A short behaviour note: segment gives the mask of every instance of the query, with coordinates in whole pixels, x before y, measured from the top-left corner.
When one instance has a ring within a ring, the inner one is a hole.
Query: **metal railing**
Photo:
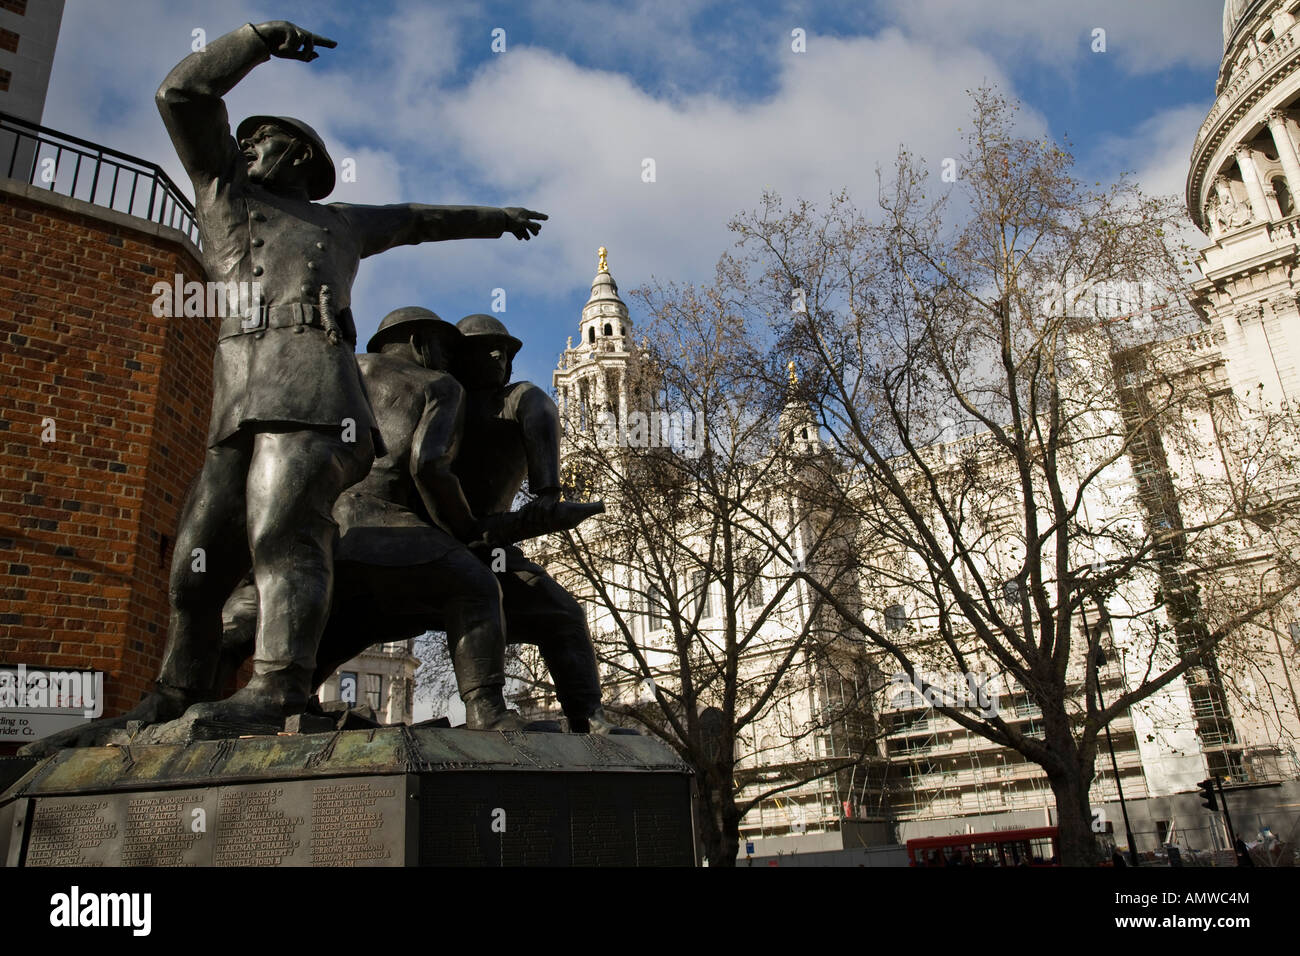
[[[199,234],[192,204],[159,166],[122,152],[14,117],[0,111],[0,175],[73,198],[108,208],[176,229],[198,244]]]

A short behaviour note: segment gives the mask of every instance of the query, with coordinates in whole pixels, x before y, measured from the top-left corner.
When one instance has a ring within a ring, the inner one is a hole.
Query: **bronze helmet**
[[[522,342],[510,334],[502,322],[490,315],[479,313],[469,315],[461,319],[456,326],[460,333],[468,339],[487,340],[498,342],[506,346],[509,358],[513,359],[522,346]]]
[[[394,310],[384,317],[375,333],[367,343],[367,352],[374,353],[379,352],[384,344],[396,340],[399,336],[395,330],[402,329],[402,335],[409,335],[416,326],[432,327],[438,334],[440,343],[445,351],[450,352],[456,347],[462,337],[456,326],[442,319],[430,310],[422,307],[410,306]]]

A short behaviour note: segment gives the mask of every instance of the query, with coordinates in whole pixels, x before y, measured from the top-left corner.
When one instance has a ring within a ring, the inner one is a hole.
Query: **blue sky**
[[[545,385],[586,298],[600,244],[609,247],[610,268],[624,292],[652,278],[708,282],[718,256],[729,248],[728,217],[757,205],[763,188],[819,200],[844,187],[865,207],[875,196],[875,172],[904,142],[937,169],[956,150],[968,105],[965,89],[991,82],[1022,101],[1024,132],[1071,138],[1082,174],[1096,180],[1132,170],[1152,192],[1180,192],[1195,131],[1211,104],[1221,48],[1222,0],[868,0],[847,3],[542,0],[518,2],[196,2],[192,0],[68,0],[46,105],[45,124],[158,162],[189,191],[151,100],[159,81],[189,50],[195,28],[213,38],[249,20],[287,19],[340,42],[311,64],[278,59],[253,71],[227,99],[233,119],[255,112],[296,114],[321,130],[336,161],[356,160],[357,182],[341,183],[330,200],[524,205],[552,217],[533,242],[477,240],[398,249],[363,263],[352,297],[362,341],[392,307],[421,303],[449,319],[490,308],[492,289],[507,290],[505,321],[526,343],[515,372]],[[657,181],[642,182],[642,160],[655,159]],[[492,52],[492,30],[505,30],[506,52]],[[806,33],[806,52],[791,50],[795,28]],[[1092,51],[1096,29],[1105,30],[1105,52]]]

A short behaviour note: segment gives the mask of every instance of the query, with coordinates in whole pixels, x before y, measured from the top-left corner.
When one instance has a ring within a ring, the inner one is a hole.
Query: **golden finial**
[[[598,273],[608,273],[607,258],[607,248],[603,246],[598,249],[599,262],[598,263]]]
[[[789,385],[793,387],[797,385],[799,380],[795,368],[795,363],[792,359],[788,364]]]

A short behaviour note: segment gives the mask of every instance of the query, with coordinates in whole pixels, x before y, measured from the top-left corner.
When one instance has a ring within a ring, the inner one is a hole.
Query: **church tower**
[[[810,404],[807,400],[799,397],[799,380],[795,363],[792,359],[788,364],[787,400],[779,420],[779,427],[783,438],[789,447],[798,456],[815,456],[821,454],[824,450],[819,428]]]
[[[553,376],[553,386],[564,432],[568,434],[593,428],[615,416],[618,423],[626,422],[630,404],[629,373],[635,360],[629,310],[619,296],[617,285],[609,271],[605,246],[598,250],[598,271],[592,283],[590,296],[582,311],[577,345],[570,337]]]

